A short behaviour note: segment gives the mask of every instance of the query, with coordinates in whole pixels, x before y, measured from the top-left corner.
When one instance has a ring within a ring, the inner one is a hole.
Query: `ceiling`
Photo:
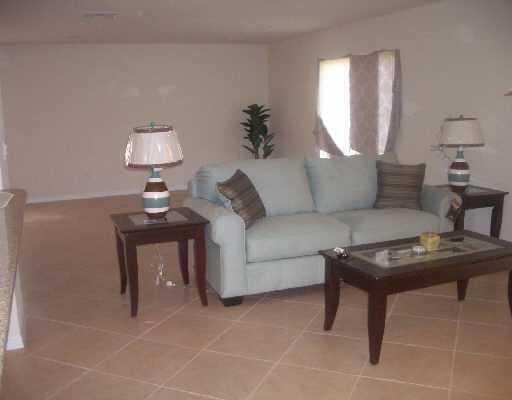
[[[434,2],[439,0],[144,0],[0,0],[0,43],[171,43],[212,43],[227,42],[250,43],[267,43],[306,33],[344,24]],[[106,13],[106,15],[93,16],[94,13]]]

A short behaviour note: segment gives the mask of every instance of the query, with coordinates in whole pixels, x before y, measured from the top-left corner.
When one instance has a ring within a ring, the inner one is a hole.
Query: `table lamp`
[[[459,193],[463,192],[469,183],[470,177],[470,171],[469,166],[464,157],[464,147],[470,147],[483,146],[484,142],[478,119],[461,115],[456,118],[448,118],[444,120],[441,129],[440,147],[457,147],[457,154],[455,159],[448,170],[448,180],[452,190]]]
[[[170,195],[165,183],[160,175],[162,168],[167,166],[171,166],[183,160],[182,150],[179,142],[177,134],[170,125],[150,123],[149,125],[136,127],[130,135],[127,143],[125,155],[125,165],[129,167],[142,167],[151,169],[151,173],[145,186],[145,189],[142,196],[143,200],[144,211],[150,219],[159,219],[165,217],[170,207]]]

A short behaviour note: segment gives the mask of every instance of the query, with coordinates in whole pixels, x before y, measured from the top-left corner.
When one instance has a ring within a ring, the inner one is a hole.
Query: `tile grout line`
[[[474,396],[478,396],[483,400],[509,400],[502,397],[496,397],[492,395],[484,394],[478,394],[470,392],[464,391],[465,390],[461,390],[458,392]]]
[[[365,378],[372,380],[376,380],[386,382],[396,383],[400,384],[409,385],[426,388],[441,390],[448,392],[448,388],[446,387],[431,385],[424,384],[413,382],[406,381],[395,379],[379,377],[368,376],[364,374],[360,377]]]
[[[131,341],[114,353],[108,356],[90,368],[85,367],[78,365],[64,362],[46,357],[34,355],[32,356],[86,370],[72,383],[84,376],[87,372],[94,371],[126,379],[143,383],[155,385],[154,383],[127,377],[120,375],[109,373],[96,369],[98,365],[117,354],[130,344],[138,340],[147,340],[142,338],[146,333],[168,320],[174,315],[182,311],[188,305],[194,301],[193,299],[192,301],[182,305],[175,310],[156,325],[136,336],[129,335],[110,331],[105,332],[121,336],[127,336],[133,338]],[[249,360],[256,360],[266,362],[272,362],[272,360],[259,359],[228,353],[218,352],[205,348],[198,351],[200,352],[204,351],[242,358]],[[240,323],[242,318],[246,315],[258,304],[269,296],[263,296],[260,299],[237,318],[233,322],[227,329],[231,329],[236,323]],[[315,315],[315,316],[298,335],[298,338],[302,337],[304,333],[309,333],[322,335],[326,333],[315,332],[308,330],[313,320],[317,318],[321,311],[321,308]],[[431,348],[437,350],[450,351],[447,349],[396,342],[398,344],[415,347]],[[106,331],[97,328],[71,323],[63,322],[63,324],[67,324],[71,326],[78,326],[82,328],[86,328],[98,331]],[[388,319],[393,314],[393,310],[398,300],[398,295],[394,300],[386,319]],[[365,339],[341,335],[334,335],[357,340],[363,340]],[[508,358],[506,357],[500,357],[489,354],[483,354],[481,355],[486,355],[497,358]],[[203,315],[197,315],[202,317],[226,320],[222,318],[207,317]],[[195,349],[193,348],[177,345],[175,346],[190,349]],[[37,319],[55,321],[49,319],[37,317]],[[148,339],[147,341],[155,343],[160,343]],[[59,393],[53,393],[51,398]],[[276,326],[272,324],[263,324],[265,325]],[[467,353],[470,354],[481,354],[479,353]],[[458,320],[458,326],[460,325],[460,321]],[[212,345],[209,342],[207,346]],[[460,310],[458,314],[460,316]]]
[[[400,312],[393,315],[411,317],[416,318],[433,320],[437,320],[453,322],[458,322],[458,319],[445,318],[419,315],[404,313],[405,312]],[[463,323],[493,327],[502,327],[507,326],[510,324],[504,321],[502,322],[498,322],[494,323],[478,321],[461,319],[460,321]]]
[[[433,297],[437,297],[447,299],[456,300],[458,296],[454,295],[444,295],[440,294],[424,293],[418,293],[406,292],[407,295],[418,296]],[[501,300],[491,299],[480,297],[468,295],[466,299],[469,300],[473,300],[482,302],[493,303],[507,304],[507,301],[505,299]]]
[[[49,400],[53,399],[73,384],[77,382],[82,378],[88,373],[90,372],[89,370],[85,370],[77,377],[66,384],[59,388],[54,392],[45,398],[45,400]]]
[[[144,335],[152,329],[168,320],[169,319],[178,312],[184,308],[186,303],[175,310],[168,316],[154,326],[147,330],[143,331],[138,336],[132,337],[132,340],[128,341],[125,345],[121,346],[118,350],[111,354],[110,354],[92,367],[85,371],[77,378],[59,388],[45,399],[47,400],[51,400],[70,387],[88,373],[92,371],[96,371],[96,369],[99,365],[115,356],[130,345],[138,340]]]
[[[167,387],[163,387],[157,388],[157,390],[152,392],[146,397],[140,400],[149,400],[159,391],[163,389],[166,390],[193,395],[194,397],[198,397],[207,399],[218,400],[227,400],[216,396],[191,391],[183,390],[185,389]]]
[[[138,337],[138,335],[129,334],[82,324],[78,324],[73,322],[37,316],[28,316],[31,318],[41,320],[49,321],[66,325],[75,326],[81,328],[91,329],[102,332],[116,335],[132,337]],[[433,320],[437,320],[449,322],[458,322],[458,319],[454,319],[413,314],[401,312],[394,312],[394,316],[401,316],[420,319]],[[509,324],[505,322],[501,323],[493,323],[469,320],[461,320],[462,323],[493,327],[503,327]],[[191,314],[196,316],[223,321],[237,321],[239,319],[224,318],[216,316],[209,316],[202,314]],[[259,325],[280,327],[285,328],[288,326],[261,322],[252,322],[238,321],[243,323],[251,323]],[[288,301],[280,299],[272,299],[274,300],[289,303],[306,304],[314,306],[322,306],[316,303]],[[358,310],[365,310],[365,308],[340,304],[340,309],[347,308]],[[144,333],[148,332],[157,326],[149,327]],[[187,306],[194,301],[191,301],[179,307]],[[327,334],[341,336],[335,333],[326,333]],[[157,324],[159,324],[166,321],[164,319]],[[309,330],[305,330],[309,332],[316,332]],[[178,310],[173,310],[172,313],[176,312]],[[165,319],[170,318],[167,315]],[[243,316],[248,312],[247,310]]]
[[[79,365],[70,363],[47,357],[30,354],[31,357],[42,359],[60,364],[65,365],[79,369],[85,370],[85,372],[96,372],[117,377],[136,382],[148,384],[154,386],[160,386],[153,382],[117,374],[96,369],[96,366],[92,367],[86,367]],[[243,359],[250,361],[256,361],[272,363],[276,360],[263,359],[254,357],[249,357],[237,354],[218,351],[206,348],[202,350],[203,352],[212,353]],[[297,367],[304,369],[344,374],[356,377],[360,375],[347,372],[309,366],[287,362],[281,362],[280,365],[287,365]],[[406,381],[397,380],[377,377],[361,375],[363,377],[379,380],[388,380],[393,382],[404,383],[425,387],[429,387],[447,390],[447,388],[422,384]],[[453,350],[404,343],[385,341],[385,343],[397,344],[405,346],[438,350],[438,351],[453,352]],[[510,357],[501,357],[490,354],[466,352],[457,351],[458,353],[480,355],[501,359],[510,359]],[[197,348],[183,346],[175,344],[171,344],[174,346],[185,349],[198,351]],[[363,341],[364,339],[347,336],[335,335],[338,337],[342,337],[347,339]],[[306,331],[302,332],[316,335],[324,335],[321,333],[310,331]],[[162,344],[162,343],[147,339],[138,339],[156,344]],[[240,321],[232,320],[231,328]],[[179,388],[173,388],[175,391]]]
[[[454,348],[445,348],[418,344],[403,342],[388,340],[383,339],[383,343],[394,344],[409,347],[415,347],[423,349],[435,350],[439,351],[452,352]],[[312,331],[306,330],[305,332],[313,335],[324,336],[332,336],[352,340],[363,341],[367,341],[367,338],[353,336],[334,333],[325,333],[316,331]],[[487,353],[464,352],[460,351],[460,353],[469,354],[480,355],[484,355],[489,356],[495,358],[507,359],[511,359],[512,356],[507,357],[505,356],[499,356]]]
[[[349,395],[348,400],[351,400],[353,397],[360,380],[363,374],[363,373],[369,364],[369,362],[368,357],[363,364],[360,370],[358,375],[355,380],[353,386]],[[387,322],[391,316],[394,310],[396,303],[398,302],[399,294],[397,294],[393,301],[393,302],[389,310],[389,314],[388,312],[385,317],[385,321]],[[369,305],[367,305],[367,312],[368,314],[368,309]]]
[[[149,339],[143,337],[151,330],[164,323],[175,315],[180,313],[188,305],[198,298],[186,303],[179,307],[161,321],[143,332],[136,336],[130,335],[124,335],[132,339],[120,348],[92,366],[93,367],[85,367],[81,365],[60,361],[60,360],[29,353],[33,357],[43,359],[57,363],[84,370],[78,377],[49,395],[48,400],[50,400],[79,380],[86,374],[90,372],[97,372],[103,374],[117,377],[141,383],[152,385],[157,385],[160,389],[166,383],[159,385],[149,381],[140,380],[132,377],[128,377],[108,372],[98,369],[101,364],[114,357],[134,342],[141,340],[156,344],[161,344],[160,342]],[[217,352],[213,350],[207,350],[209,346],[219,338],[217,337],[206,344],[206,347],[199,350],[197,348],[173,344],[171,345],[181,348],[191,350],[198,351],[197,357],[202,351],[213,353],[217,353],[233,357],[241,358],[249,360],[256,360],[266,362],[274,362],[271,360],[258,359],[227,353]],[[223,335],[226,331],[230,329],[246,315],[268,296],[264,295],[245,311],[236,319],[229,319],[210,317],[202,315],[195,315],[193,316],[232,322],[225,331],[221,332],[219,336]],[[118,333],[78,324],[63,322],[71,326],[77,326],[84,329],[90,329],[116,335],[123,336],[123,334]],[[46,320],[50,319],[36,317],[37,319]],[[53,322],[61,322],[59,321],[49,320]]]
[[[137,337],[131,334],[122,333],[110,330],[90,326],[76,323],[70,321],[66,321],[55,319],[37,316],[30,316],[29,314],[28,318],[35,319],[42,321],[46,321],[69,326],[86,329],[89,329],[104,333],[109,334],[134,338]]]
[[[132,335],[79,324],[72,322],[58,320],[37,316],[31,316],[31,318],[50,321],[66,325],[89,329],[110,334],[133,338],[126,345],[122,346],[119,350],[102,360],[91,368],[87,368],[79,365],[59,361],[29,353],[31,356],[56,362],[78,368],[83,369],[83,373],[69,384],[69,386],[79,380],[86,374],[91,371],[97,371],[95,368],[99,365],[115,355],[134,342],[140,339],[152,342],[153,341],[141,338],[152,330],[169,320],[173,316],[183,311],[184,308],[197,300],[197,296],[195,298],[180,306],[156,324],[143,331],[137,336]],[[419,318],[451,321],[457,323],[457,328],[454,347],[452,351],[453,355],[449,391],[451,396],[452,389],[455,359],[455,354],[457,351],[458,338],[461,325],[464,322],[471,324],[489,326],[503,326],[503,324],[494,324],[481,322],[469,321],[461,321],[461,316],[462,304],[459,304],[457,316],[457,320],[451,320],[442,318],[428,317],[404,314],[395,314],[393,311],[398,299],[398,295],[394,300],[389,313],[386,319],[389,319],[390,314],[397,315],[402,315]],[[258,299],[258,301],[245,311],[236,319],[232,319],[206,316],[207,315],[194,314],[195,316],[228,321],[232,321],[228,328],[219,335],[221,335],[233,327],[237,323],[242,323],[241,319],[247,315],[255,306],[265,299],[269,298],[267,294]],[[306,333],[324,334],[308,330],[314,320],[321,312],[321,307],[314,317],[298,335],[295,341],[289,347],[283,356],[289,351],[291,346]],[[209,352],[216,353],[253,360],[258,360],[268,362],[272,361],[241,356],[234,354],[218,352],[206,348],[199,349],[198,355],[203,352]],[[153,384],[150,382],[135,379],[119,375],[98,371],[108,375],[117,376],[121,378],[148,384]],[[269,297],[270,299],[291,303],[303,303],[317,306],[317,303],[305,302],[282,299]],[[445,349],[433,347],[402,343],[397,342],[395,343],[416,347],[432,348],[439,350],[449,351],[449,349]],[[461,353],[486,355],[497,358],[511,358],[509,357],[501,357],[492,354],[465,352],[459,352]],[[283,327],[285,326],[271,324],[255,323],[254,324]],[[49,399],[53,398],[62,391],[57,389],[57,392],[50,395]],[[335,336],[340,336],[355,339],[363,340],[364,339],[347,336],[332,334]],[[188,393],[196,393],[169,387],[171,389]],[[218,399],[218,397],[201,394],[197,394],[204,397],[208,397]],[[364,364],[358,377],[360,379],[365,366]],[[274,365],[270,372],[280,363],[279,359]],[[504,303],[499,301],[489,301],[491,303]],[[267,376],[265,376],[260,384],[264,382]],[[212,343],[210,342],[205,345],[209,347]],[[165,387],[163,383],[160,388]],[[346,308],[352,306],[342,306]],[[380,378],[371,378],[375,380]],[[59,389],[65,390],[64,387]],[[447,388],[439,388],[445,390]],[[184,346],[175,345],[179,347]],[[154,393],[153,391],[150,396]]]
[[[149,399],[156,393],[164,388],[167,388],[179,391],[183,391],[178,388],[170,387],[165,385],[173,379],[180,373],[184,370],[195,360],[202,354],[204,353],[209,346],[217,341],[221,337],[235,326],[236,322],[240,320],[244,316],[251,311],[268,296],[265,294],[235,320],[232,320],[228,327],[227,327],[221,332],[209,341],[202,347],[199,350],[196,355],[189,360],[180,368],[174,373],[169,377],[152,392],[147,395],[143,400]],[[213,398],[223,400],[223,399],[214,396],[210,398]],[[193,391],[188,393],[194,393]]]
[[[250,400],[254,397],[258,390],[262,387],[264,383],[271,374],[278,366],[281,362],[288,354],[298,341],[302,338],[305,331],[321,313],[323,309],[322,307],[319,307],[312,318],[308,322],[293,341],[290,344],[281,356],[275,361],[271,367],[263,377],[259,383],[254,387],[245,399],[246,400]]]
[[[462,310],[463,306],[462,302],[459,301],[458,306],[458,315],[454,345],[453,349],[451,366],[449,380],[449,399],[451,400],[453,396],[453,386],[455,366],[455,362],[458,344],[459,335],[460,331],[460,318],[462,314]]]
[[[377,377],[365,375],[364,370],[360,377],[373,380],[396,383],[415,386],[441,390],[448,391],[448,387],[437,386],[407,381],[396,379],[391,378]],[[323,372],[327,372],[340,375],[346,375],[351,376],[355,378],[359,376],[358,374],[344,372],[337,370],[325,369],[297,364],[288,362],[281,362],[281,365],[290,366],[303,369],[316,371]]]

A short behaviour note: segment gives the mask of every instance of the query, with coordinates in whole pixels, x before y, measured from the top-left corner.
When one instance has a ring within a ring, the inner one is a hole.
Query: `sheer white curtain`
[[[346,56],[345,58],[326,60],[321,60],[319,64],[318,105],[318,116],[325,129],[332,139],[336,146],[342,154],[351,154],[349,135],[350,129],[350,83],[349,79],[350,65],[350,59]],[[326,157],[330,154],[335,155],[328,149],[324,149],[320,148],[320,155]]]

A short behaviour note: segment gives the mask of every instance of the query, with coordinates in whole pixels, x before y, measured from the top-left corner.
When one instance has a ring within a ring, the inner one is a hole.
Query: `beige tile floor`
[[[8,353],[0,398],[14,400],[112,399],[133,400],[198,400],[202,399],[233,400],[332,400],[504,400],[512,398],[512,324],[506,300],[506,274],[501,274],[475,279],[470,284],[467,301],[459,304],[455,298],[456,288],[450,284],[396,296],[391,299],[381,362],[377,367],[368,364],[365,294],[352,287],[343,287],[341,306],[333,330],[327,335],[322,329],[323,288],[313,287],[248,297],[240,307],[224,308],[212,292],[208,309],[201,307],[194,287],[183,288],[176,263],[177,249],[172,243],[158,247],[168,265],[169,278],[177,283],[174,287],[155,287],[153,263],[157,260],[155,245],[139,249],[141,276],[141,306],[138,318],[129,318],[128,299],[119,295],[118,271],[109,213],[137,210],[140,202],[137,195],[32,205],[27,208],[21,274],[27,317],[27,348]],[[180,203],[182,195],[176,194],[173,201]]]

